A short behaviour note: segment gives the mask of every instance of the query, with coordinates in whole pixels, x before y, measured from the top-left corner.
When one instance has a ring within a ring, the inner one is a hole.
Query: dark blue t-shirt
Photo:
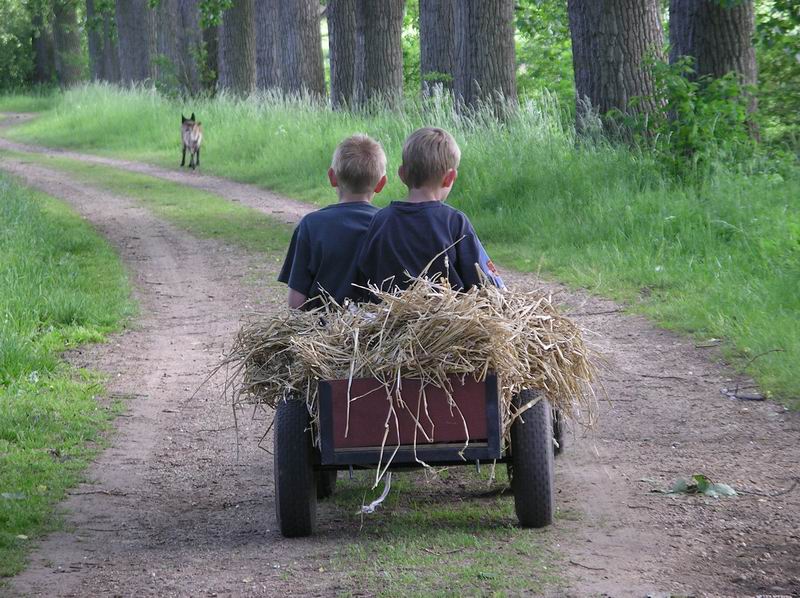
[[[475,264],[486,270],[485,263],[490,263],[468,218],[461,212],[439,201],[412,203],[399,201],[392,203],[377,213],[373,219],[365,238],[358,261],[359,282],[376,284],[387,290],[396,286],[404,290],[408,285],[407,272],[413,276],[419,276],[429,263],[434,260],[428,271],[429,277],[437,273],[448,277],[451,286],[458,290],[467,290],[482,283]],[[494,273],[486,271],[490,279],[501,287],[503,282],[494,279]]]
[[[358,254],[364,236],[374,215],[378,212],[378,208],[366,202],[345,202],[331,205],[305,216],[295,228],[282,270],[279,275],[278,280],[287,284],[292,289],[312,299],[320,295],[323,288],[341,304],[345,298],[356,298],[359,294],[351,285],[356,280]],[[311,302],[308,307],[316,306],[319,302]]]

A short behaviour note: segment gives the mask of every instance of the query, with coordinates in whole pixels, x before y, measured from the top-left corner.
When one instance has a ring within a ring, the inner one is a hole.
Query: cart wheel
[[[318,499],[324,499],[329,497],[334,493],[337,481],[338,471],[334,470],[322,470],[316,472],[317,496]]]
[[[552,418],[552,412],[548,401],[543,397],[538,403],[523,413],[512,425],[511,436],[513,488],[516,514],[522,527],[544,527],[553,523],[554,511],[554,454]],[[514,399],[517,404],[524,404],[536,396],[535,391],[524,391]]]
[[[555,456],[559,456],[563,452],[566,439],[564,417],[561,411],[556,408],[552,408],[553,436],[558,445],[554,445],[554,452]]]
[[[307,408],[303,401],[290,399],[280,401],[277,407],[275,417],[274,450],[274,466],[277,519],[281,533],[286,537],[299,537],[312,535],[315,531],[317,494],[315,473],[313,468],[314,454],[310,429],[310,420]]]

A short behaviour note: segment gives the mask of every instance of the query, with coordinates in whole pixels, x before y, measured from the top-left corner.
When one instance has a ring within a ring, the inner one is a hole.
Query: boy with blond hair
[[[408,189],[408,194],[404,201],[395,201],[375,215],[369,228],[358,260],[359,282],[376,284],[384,290],[405,289],[408,285],[407,273],[413,276],[419,276],[430,263],[427,276],[438,274],[447,278],[454,289],[466,291],[485,282],[476,268],[477,264],[491,282],[500,287],[504,286],[495,268],[482,246],[472,225],[463,213],[445,204],[457,176],[457,170],[460,160],[460,149],[451,134],[440,128],[426,127],[413,132],[404,143],[398,175]]]
[[[374,195],[382,190],[386,182],[386,158],[381,144],[365,135],[358,134],[343,140],[336,148],[328,174],[331,186],[336,188],[339,201],[305,216],[296,227],[278,280],[289,286],[288,303],[291,308],[310,309],[319,305],[323,290],[328,293],[341,305],[345,300],[356,298],[360,294],[352,285],[356,277],[356,262],[360,246],[371,221],[378,209],[371,204]]]

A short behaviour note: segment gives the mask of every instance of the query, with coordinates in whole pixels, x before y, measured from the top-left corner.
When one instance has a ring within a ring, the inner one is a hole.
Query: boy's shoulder
[[[300,221],[299,226],[308,227],[313,227],[319,225],[329,225],[330,223],[342,220],[363,219],[370,219],[379,212],[379,208],[367,202],[353,202],[351,203],[337,203],[328,205],[307,214]]]

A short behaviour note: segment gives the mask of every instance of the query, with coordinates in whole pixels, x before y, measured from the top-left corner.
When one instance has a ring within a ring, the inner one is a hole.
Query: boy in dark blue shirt
[[[428,276],[439,274],[447,278],[453,288],[465,291],[484,282],[475,265],[498,287],[504,286],[495,268],[482,246],[466,215],[444,203],[450,192],[457,175],[460,153],[457,143],[449,133],[440,128],[423,128],[412,133],[404,144],[401,165],[398,172],[399,177],[408,188],[408,197],[403,201],[395,201],[375,215],[367,233],[358,260],[359,282],[376,284],[384,290],[407,288],[409,283],[406,273],[416,277],[434,260],[427,272]]]
[[[277,279],[289,286],[288,304],[293,308],[311,309],[321,304],[319,299],[323,289],[341,305],[345,300],[357,297],[360,293],[352,285],[356,278],[356,262],[362,241],[372,219],[378,209],[370,203],[376,193],[380,192],[386,183],[386,157],[380,144],[365,135],[355,135],[342,141],[336,149],[328,174],[331,185],[337,189],[340,201],[305,216],[295,228],[283,267]]]

